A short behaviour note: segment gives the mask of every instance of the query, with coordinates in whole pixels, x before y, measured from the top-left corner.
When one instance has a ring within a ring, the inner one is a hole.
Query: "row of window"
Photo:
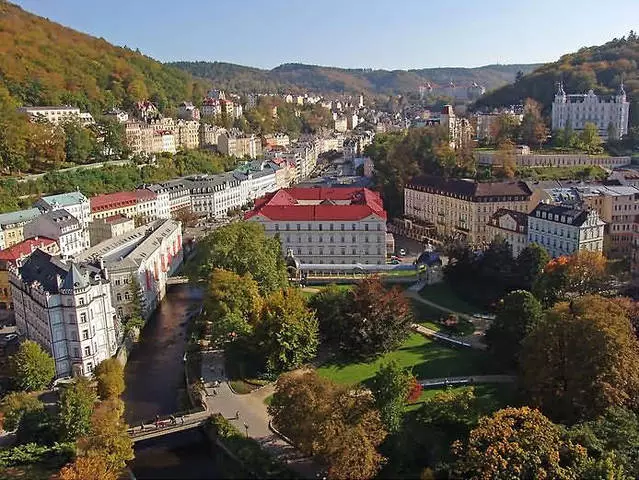
[[[369,237],[365,235],[364,239],[364,243],[382,243],[383,237],[379,236],[373,237],[374,241],[369,241]],[[324,243],[324,236],[317,236],[317,243]],[[335,237],[331,235],[328,239],[328,243],[335,243]],[[357,238],[354,234],[351,238],[351,243],[356,243],[358,242]],[[313,243],[313,237],[310,235],[307,237],[308,243]],[[341,235],[341,241],[338,243],[346,243],[346,237]],[[291,243],[291,238],[289,234],[285,238],[287,243]],[[297,239],[297,243],[302,243],[302,238],[300,235]]]
[[[284,231],[290,231],[292,226],[288,223],[284,225]],[[355,223],[351,224],[351,231],[357,231],[357,225],[358,224]],[[340,226],[339,231],[343,231],[347,230],[346,225],[342,223]],[[317,229],[319,231],[324,231],[324,224],[318,224]],[[274,231],[280,231],[280,224],[274,224]],[[328,231],[332,231],[336,230],[332,222],[329,226]],[[300,231],[302,230],[302,225],[298,223],[296,226],[295,230]],[[370,227],[369,224],[364,224],[364,231],[369,231]],[[383,226],[378,222],[376,230],[381,231]],[[306,230],[313,230],[312,224],[308,223]]]
[[[325,254],[322,247],[315,249],[311,247],[306,248],[298,247],[297,250],[297,255],[317,255],[321,256]],[[368,255],[372,254],[368,247],[367,247],[360,251],[354,247],[350,249],[351,255]],[[348,248],[342,246],[339,250],[339,255],[347,255]],[[332,248],[327,251],[327,255],[336,255],[336,250]],[[376,248],[377,255],[383,255],[381,246]]]

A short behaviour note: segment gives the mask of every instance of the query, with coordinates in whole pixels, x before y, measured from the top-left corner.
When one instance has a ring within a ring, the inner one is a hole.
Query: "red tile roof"
[[[245,219],[260,216],[273,220],[328,221],[340,221],[359,220],[373,215],[385,219],[387,218],[381,199],[378,193],[365,188],[296,188],[282,189],[266,196],[256,199],[254,209],[245,215]]]
[[[156,199],[157,198],[157,194],[147,189],[139,189],[134,191],[136,198],[137,202],[139,203]]]
[[[123,207],[136,205],[136,196],[135,192],[115,192],[117,193],[103,194],[90,198],[91,212],[108,210]]]
[[[5,261],[10,261],[14,262],[19,259],[32,253],[35,249],[40,248],[46,249],[57,242],[55,240],[47,237],[41,236],[27,239],[4,250],[0,251],[0,260]]]

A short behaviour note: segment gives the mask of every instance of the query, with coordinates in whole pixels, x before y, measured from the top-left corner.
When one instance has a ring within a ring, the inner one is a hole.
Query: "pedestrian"
[[[239,410],[237,412],[236,410],[235,419],[239,419],[240,415]]]
[[[217,393],[216,389],[213,389],[213,393],[215,397],[217,394]]]
[[[184,424],[184,416],[185,415],[181,416],[181,423]]]
[[[174,416],[172,415],[170,416],[171,424],[175,425],[173,424],[176,424],[176,420]]]

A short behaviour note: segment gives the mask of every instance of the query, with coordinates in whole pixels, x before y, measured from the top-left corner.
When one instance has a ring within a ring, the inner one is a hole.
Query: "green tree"
[[[348,290],[341,288],[334,284],[331,285],[317,293],[310,299],[309,306],[316,311],[316,316],[318,320],[319,332],[322,341],[337,346],[341,345],[344,342],[343,335],[347,330],[347,324],[346,309],[349,303],[350,293]]]
[[[97,120],[97,130],[102,138],[101,153],[107,160],[127,157],[130,152],[130,149],[126,142],[125,129],[124,125],[115,120],[103,117]]]
[[[639,405],[639,344],[625,310],[612,301],[596,295],[590,295],[557,304],[539,323],[524,340],[521,358],[522,382],[530,397],[531,404],[539,407],[552,418],[566,422],[595,418],[611,406],[624,406],[636,409]]]
[[[467,442],[456,441],[453,445],[453,451],[458,457],[454,474],[460,478],[477,479],[549,478],[564,479],[578,479],[587,461],[587,456],[584,448],[567,440],[561,428],[553,423],[537,410],[524,407],[519,409],[511,408],[499,410],[490,417],[484,417],[479,421],[479,425],[470,432]]]
[[[60,434],[61,438],[65,441],[74,441],[80,436],[88,434],[91,425],[90,420],[97,400],[97,396],[89,380],[83,377],[79,377],[73,384],[65,388],[61,394],[59,404],[60,410],[58,418]]]
[[[121,396],[125,389],[124,372],[124,368],[117,358],[113,357],[104,360],[97,365],[94,371],[94,376],[97,381],[97,391],[101,400],[105,400],[113,398],[117,398]]]
[[[40,390],[48,386],[55,376],[55,361],[35,342],[28,340],[21,344],[17,352],[12,358],[13,371],[15,380],[18,387],[23,390],[28,391]]]
[[[199,266],[195,276],[207,278],[214,267],[232,271],[240,275],[250,273],[259,286],[260,293],[264,295],[286,286],[288,282],[286,268],[281,252],[281,247],[278,239],[267,236],[262,225],[254,221],[235,222],[217,229],[199,241],[198,251],[194,264]]]
[[[532,291],[532,289],[542,274],[544,268],[552,258],[545,249],[536,243],[531,243],[524,248],[518,255],[516,265],[519,286],[525,290]]]
[[[127,316],[124,320],[124,328],[127,333],[134,328],[141,330],[143,328],[146,322],[145,318],[143,304],[144,306],[144,294],[136,275],[131,275],[129,281],[128,288],[131,300],[130,306],[127,312]]]
[[[494,164],[499,166],[504,177],[509,178],[513,178],[515,175],[517,166],[516,161],[516,152],[514,143],[506,138],[498,144],[498,149],[494,155]]]
[[[490,132],[490,136],[493,141],[494,145],[499,145],[505,142],[515,143],[519,135],[519,126],[517,118],[513,115],[506,113],[502,113],[497,117],[496,121],[492,122]]]
[[[255,331],[255,339],[259,350],[262,354],[267,371],[279,372],[296,368],[315,357],[318,344],[318,324],[313,311],[308,308],[304,298],[297,289],[291,288],[275,292],[266,298]]]
[[[64,122],[63,127],[65,138],[65,149],[66,161],[79,164],[89,163],[90,156],[94,154],[96,150],[96,141],[92,132],[83,126],[76,120]]]
[[[247,324],[240,330],[250,332],[257,319],[261,306],[261,299],[258,285],[249,272],[242,275],[224,269],[214,268],[209,279],[209,287],[206,293],[205,305],[207,313],[213,323],[232,314],[238,314]],[[222,328],[221,334],[231,333]]]
[[[44,409],[44,405],[35,395],[25,392],[11,392],[5,396],[0,404],[0,411],[2,414],[2,423],[1,428],[7,431],[12,431],[18,428],[21,419],[25,413]]]
[[[401,427],[406,399],[410,389],[413,376],[409,371],[403,368],[394,360],[386,364],[382,364],[373,378],[371,390],[381,417],[387,431],[391,433],[397,432]]]
[[[599,138],[598,130],[595,124],[588,122],[584,126],[584,128],[579,137],[580,147],[588,153],[591,154],[597,153],[601,153],[602,148],[601,147],[602,142],[600,136]]]
[[[27,133],[27,120],[26,115],[19,114],[17,110],[17,104],[11,97],[9,92],[4,85],[0,85],[0,167],[7,172],[19,171],[24,169],[28,166],[25,161]]]
[[[516,365],[522,342],[526,336],[537,324],[540,320],[543,312],[542,305],[529,291],[517,290],[506,295],[498,304],[495,318],[486,333],[485,340],[491,352],[504,364],[512,366]]]

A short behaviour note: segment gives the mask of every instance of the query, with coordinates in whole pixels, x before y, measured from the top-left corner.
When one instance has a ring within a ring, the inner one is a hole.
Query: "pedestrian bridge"
[[[184,284],[188,283],[188,278],[185,276],[173,276],[168,278],[167,279],[167,285]]]
[[[191,414],[180,416],[173,416],[169,418],[165,418],[149,423],[142,423],[141,425],[133,426],[128,429],[129,436],[134,443],[175,433],[200,427],[206,423],[212,414],[207,411],[202,411]]]

